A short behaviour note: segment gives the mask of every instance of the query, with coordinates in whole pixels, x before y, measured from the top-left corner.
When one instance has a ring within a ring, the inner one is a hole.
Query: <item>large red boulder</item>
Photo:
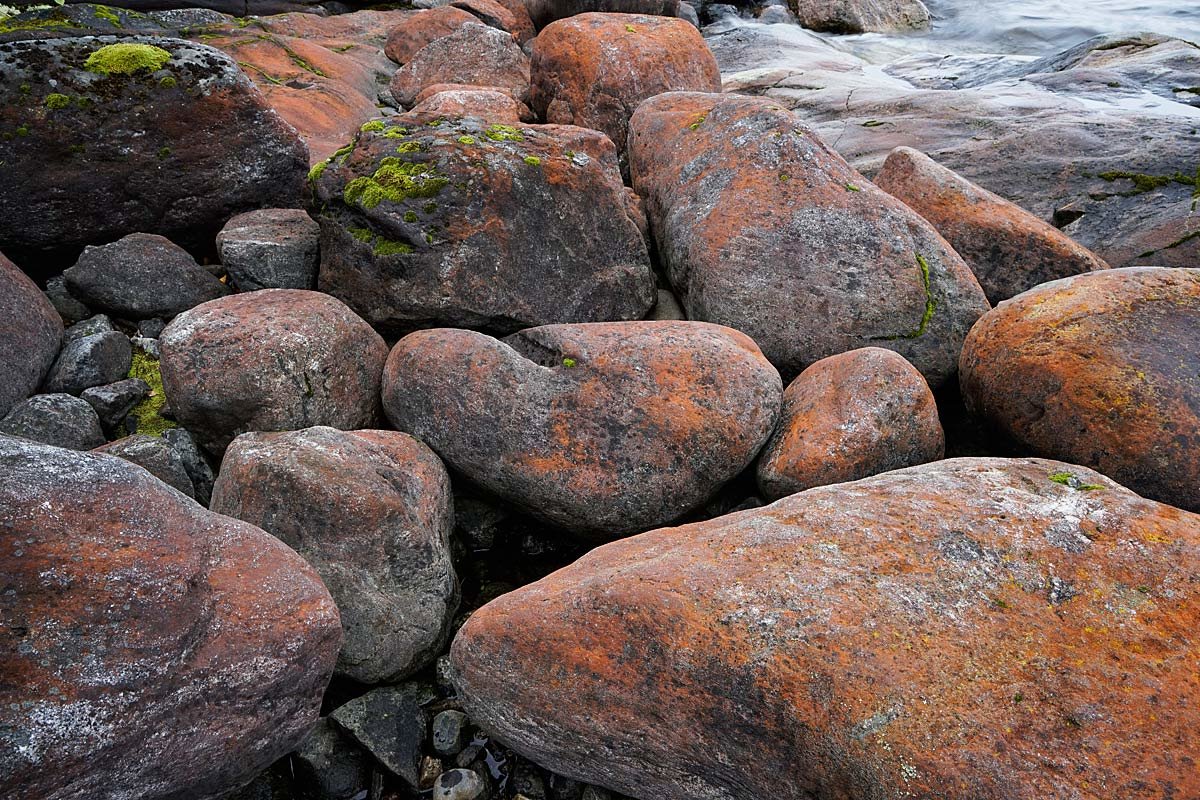
[[[450,83],[499,88],[512,92],[519,100],[528,96],[530,77],[530,61],[510,33],[471,20],[463,24],[451,33],[434,40],[415,53],[394,75],[390,84],[391,93],[397,102],[404,107],[411,107],[419,93],[428,86],[440,83]]]
[[[549,769],[642,798],[693,800],[697,798],[916,798],[946,800],[1042,800],[1048,798],[1169,800],[1200,796],[1200,770],[1195,769],[1195,734],[1200,727],[1194,630],[1200,611],[1200,517],[1140,497],[1090,470],[1045,459],[953,459],[807,491],[772,505],[678,528],[659,530],[598,548],[563,570],[493,601],[472,615],[455,640],[450,658],[466,712],[497,738]]]
[[[128,461],[105,455],[78,453],[0,435],[0,527],[4,544],[0,554],[0,627],[4,636],[0,663],[0,796],[43,800],[90,800],[94,798],[218,798],[239,787],[299,744],[316,720],[341,640],[337,609],[317,574],[293,551],[257,527],[210,512]]]
[[[20,269],[0,253],[0,340],[5,344],[0,350],[0,418],[17,403],[25,399],[37,389],[53,363],[63,339],[64,327],[61,317],[47,298]]]
[[[437,39],[451,34],[467,23],[478,22],[477,18],[467,11],[447,5],[422,10],[404,18],[389,32],[385,47],[385,52],[388,58],[397,64],[402,65],[408,63],[419,50]]]

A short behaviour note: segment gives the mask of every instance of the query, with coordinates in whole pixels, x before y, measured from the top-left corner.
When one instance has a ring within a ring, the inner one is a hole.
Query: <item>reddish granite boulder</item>
[[[433,117],[453,117],[472,116],[487,120],[492,123],[512,124],[536,122],[536,117],[527,105],[513,97],[511,93],[499,89],[455,84],[435,84],[424,89],[416,97],[412,113]]]
[[[522,0],[460,0],[455,0],[450,5],[469,12],[485,24],[511,33],[521,46],[535,37],[536,31]]]
[[[450,34],[435,40],[418,51],[395,73],[390,84],[391,92],[397,103],[410,108],[424,87],[440,83],[452,83],[499,88],[511,91],[520,100],[528,95],[530,76],[529,59],[509,33],[472,21],[463,24]]]
[[[526,7],[535,26],[539,29],[546,27],[553,21],[588,12],[643,14],[676,17],[679,7],[679,0],[525,0]]]
[[[449,329],[420,331],[403,338],[390,353],[384,372],[384,406],[391,423],[425,441],[458,472],[552,524],[592,538],[612,538],[667,522],[706,501],[717,489],[748,466],[775,425],[782,388],[779,376],[748,337],[720,326],[688,322],[631,322],[534,327],[500,340],[469,331]]]
[[[36,390],[54,362],[63,338],[64,330],[62,319],[48,299],[22,271],[0,253],[0,340],[5,344],[0,350],[0,417],[4,416],[17,403],[25,399]]]
[[[0,526],[4,544],[0,560],[0,626],[6,639],[0,655],[0,796],[59,800],[93,798],[213,798],[225,796],[298,745],[316,720],[342,637],[336,607],[316,573],[285,545],[253,526],[209,512],[131,463],[111,456],[73,452],[0,435]]]
[[[690,318],[729,325],[751,336],[787,379],[823,357],[870,345],[895,350],[915,365],[935,389],[954,374],[963,338],[974,321],[989,308],[985,296],[967,266],[925,219],[863,178],[792,115],[769,99],[697,93],[665,93],[644,102],[630,121],[629,159],[634,188],[643,196],[664,267]]]
[[[907,31],[929,29],[931,22],[930,12],[920,0],[789,0],[789,5],[801,25],[812,30],[843,34],[852,34],[870,32]]]
[[[1109,267],[1100,258],[1054,227],[1004,199],[974,184],[913,148],[899,147],[890,154],[875,181],[880,188],[904,202],[931,223],[950,243],[976,275],[990,302],[996,303],[1048,281]]]
[[[1128,268],[1089,273],[1044,284],[1002,304],[975,324],[963,347],[960,379],[967,407],[1027,450],[1093,467],[1151,498],[1194,511],[1200,509],[1200,343],[1200,269]]]
[[[820,360],[801,373],[785,390],[779,425],[763,452],[756,470],[762,495],[772,500],[817,486],[856,480],[880,473],[940,459],[944,456],[945,439],[934,398],[923,376],[899,354],[879,348],[863,348]]]
[[[458,601],[458,584],[451,562],[449,538],[453,523],[449,477],[442,463],[430,449],[406,434],[377,430],[345,432],[324,426],[294,432],[242,434],[229,446],[213,489],[211,510],[257,525],[297,550],[320,574],[338,606],[345,636],[336,672],[366,684],[395,681],[427,665],[443,648]]]
[[[567,126],[522,126],[410,114],[366,126],[352,145],[314,173],[314,211],[322,227],[320,289],[342,299],[385,334],[398,337],[417,328],[444,325],[508,333],[520,328],[551,323],[641,319],[654,304],[654,282],[631,191],[622,185],[612,142],[598,132]]]
[[[478,22],[477,18],[467,11],[446,5],[419,11],[402,19],[389,33],[385,46],[385,55],[396,64],[402,65],[408,63],[418,51],[435,40],[451,34],[467,23]]]
[[[246,431],[294,430],[322,424],[347,430],[370,427],[378,420],[380,375],[388,351],[385,342],[371,327],[337,299],[314,291],[271,289],[234,295],[208,302],[176,317],[160,336],[162,380],[169,406],[180,423],[209,451],[219,455],[234,437]]]
[[[552,23],[538,35],[532,47],[530,104],[534,111],[550,123],[573,124],[605,132],[622,153],[625,149],[629,117],[643,100],[661,93],[678,90],[720,92],[721,79],[717,63],[699,31],[687,21],[673,17],[602,13],[585,13]]]
[[[465,711],[506,744],[551,770],[638,796],[677,800],[704,798],[937,798],[941,800],[1042,800],[1049,798],[1169,800],[1200,795],[1200,770],[1195,769],[1195,732],[1200,725],[1193,628],[1200,611],[1200,517],[1144,499],[1085,468],[1035,459],[953,459],[803,492],[769,506],[678,528],[659,530],[598,548],[563,570],[493,601],[472,615],[455,640],[451,656]]]

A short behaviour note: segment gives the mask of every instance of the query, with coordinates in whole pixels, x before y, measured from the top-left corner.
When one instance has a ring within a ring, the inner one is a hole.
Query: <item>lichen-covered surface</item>
[[[133,232],[159,233],[187,246],[207,247],[225,219],[240,211],[264,205],[293,205],[299,202],[308,155],[302,140],[267,105],[231,59],[213,48],[177,39],[146,37],[78,37],[0,43],[0,247],[19,260],[44,257],[72,259],[85,244],[103,243]]]
[[[1200,344],[1195,333],[1200,325],[1200,269],[1129,268],[1090,273],[1045,284],[1002,304],[979,321],[966,341],[961,358],[961,384],[967,407],[1031,452],[1091,466],[1149,497],[1190,510],[1200,510],[1200,461],[1195,457],[1200,430]]]
[[[512,93],[501,89],[454,84],[435,84],[425,88],[416,98],[412,113],[437,118],[472,116],[491,122],[512,125],[536,122],[536,117],[528,106],[514,97]]]
[[[285,545],[253,526],[209,512],[131,463],[109,456],[77,453],[0,435],[0,585],[0,623],[4,637],[0,663],[0,792],[4,797],[82,800],[96,798],[213,798],[245,782],[296,745],[315,721],[341,638],[337,610],[315,571]]]
[[[629,155],[633,186],[645,200],[662,262],[690,318],[732,326],[754,339],[787,380],[820,358],[869,345],[892,349],[911,361],[935,388],[952,376],[966,331],[989,306],[972,273],[941,236],[915,212],[875,187],[780,105],[765,99],[672,91],[644,102],[631,119]]]
[[[812,487],[860,479],[878,473],[942,459],[946,444],[933,394],[921,374],[898,354],[879,348],[863,348],[823,359],[808,367],[784,392],[779,425],[762,451],[757,467],[758,485],[764,497],[771,500]]]
[[[603,134],[569,126],[528,126],[410,114],[366,124],[356,140],[313,170],[314,212],[322,226],[320,289],[338,297],[387,335],[402,335],[416,328],[443,325],[478,328],[507,333],[524,326],[564,322],[639,319],[654,305],[654,281],[631,194],[621,183],[614,148]]]
[[[775,425],[782,389],[780,378],[751,340],[734,330],[695,322],[633,322],[546,326],[526,330],[502,340],[467,331],[445,329],[415,332],[399,342],[388,358],[384,375],[384,408],[393,425],[427,442],[449,465],[495,493],[555,525],[594,538],[609,538],[662,524],[699,505],[749,464]]]
[[[525,5],[535,26],[540,30],[554,21],[589,12],[658,15],[676,18],[679,7],[679,0],[526,0]]]
[[[167,401],[176,417],[210,453],[220,454],[234,437],[246,431],[296,430],[322,424],[348,430],[372,427],[380,416],[379,379],[388,348],[381,337],[341,302],[322,293],[300,290],[270,289],[234,295],[205,303],[176,317],[160,336],[162,379]]]
[[[439,83],[453,83],[500,88],[510,91],[519,99],[526,99],[530,83],[530,61],[511,34],[474,21],[468,21],[458,26],[451,32],[433,40],[417,51],[393,76],[389,88],[396,102],[405,107],[412,107],[417,95],[427,86]]]
[[[919,0],[788,0],[788,4],[802,26],[808,29],[843,34],[889,31],[908,31],[926,29],[930,26],[931,16],[927,7]]]
[[[34,283],[15,265],[0,252],[0,340],[5,344],[0,350],[0,416],[1,418],[18,402],[25,399],[36,390],[54,361],[63,338],[64,326],[58,313]]]
[[[391,28],[388,34],[384,52],[390,60],[400,65],[406,64],[424,47],[437,39],[451,34],[467,23],[478,23],[477,18],[465,10],[445,5],[419,11],[406,16]]]
[[[563,570],[490,603],[470,618],[451,650],[468,713],[520,751],[551,768],[646,798],[704,800],[767,797],[795,800],[1042,800],[1046,798],[1163,800],[1200,795],[1194,736],[1200,724],[1194,621],[1200,610],[1200,517],[1143,499],[1085,468],[1037,459],[954,459],[797,494],[770,506],[684,527],[659,530],[599,548]]]
[[[451,561],[449,537],[453,522],[449,477],[439,458],[427,447],[406,434],[379,430],[345,432],[327,427],[316,427],[296,432],[243,434],[227,450],[213,490],[211,509],[261,527],[298,551],[320,574],[338,606],[345,635],[336,672],[366,684],[395,681],[427,665],[444,648],[460,594]]]

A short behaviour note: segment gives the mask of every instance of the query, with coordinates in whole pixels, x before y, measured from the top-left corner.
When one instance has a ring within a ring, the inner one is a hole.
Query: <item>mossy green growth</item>
[[[540,158],[536,156],[526,156],[523,160],[525,164],[532,166],[540,166],[541,162]]]
[[[575,367],[577,362],[573,358],[567,357],[562,360],[562,365],[567,368],[571,368]]]
[[[410,210],[405,212],[403,216],[403,220],[407,223],[416,223],[418,220],[418,216],[416,212]]]
[[[466,135],[458,137],[457,141],[461,144],[468,145],[476,144],[476,140],[473,136]]]
[[[689,129],[695,131],[705,122],[707,118],[707,114],[703,114],[699,116],[687,126]]]
[[[318,181],[325,170],[329,166],[331,159],[327,159],[327,160],[319,162],[310,169],[308,173],[308,181],[312,184],[314,184]]]
[[[431,214],[435,212],[437,208],[437,203],[430,201],[425,204],[422,208],[422,211],[426,214]]]
[[[166,158],[170,156],[171,152],[170,148],[164,146],[157,151],[157,158],[161,160]]]
[[[385,128],[385,123],[381,120],[373,120],[363,124],[359,129],[363,132],[382,132]]]
[[[624,28],[625,28],[626,32],[634,33],[638,31],[635,26],[631,24],[625,24]]]
[[[129,74],[143,69],[154,71],[162,68],[172,57],[170,52],[157,46],[137,43],[117,43],[102,47],[92,53],[85,62],[84,69],[90,72],[106,75],[119,74]]]
[[[925,334],[934,316],[937,304],[931,290],[930,275],[930,267],[927,261],[920,253],[916,253],[915,258],[921,275],[925,297],[925,308],[921,319],[917,328],[907,333],[898,335],[872,338],[877,341],[893,341],[903,339],[915,339]]]
[[[28,136],[30,132],[27,125],[22,125],[15,129],[16,136],[23,138]]]
[[[346,205],[356,205],[366,210],[373,209],[385,200],[396,203],[412,198],[424,198],[436,196],[449,182],[447,178],[438,174],[435,166],[429,163],[407,162],[395,157],[383,158],[374,175],[355,178],[346,186],[343,195]]]
[[[360,242],[369,243],[374,237],[372,231],[366,228],[358,227],[351,227],[346,230],[354,239]]]
[[[386,130],[384,134],[384,138],[396,139],[397,138],[403,138],[409,135],[409,130],[404,127],[394,127]]]
[[[423,152],[427,149],[421,142],[415,141],[408,141],[396,147],[396,152],[401,154],[419,152]]]
[[[520,130],[513,126],[498,124],[493,124],[486,129],[484,136],[490,140],[500,142],[507,142],[524,141],[525,138]]]
[[[135,348],[128,377],[140,379],[149,385],[150,393],[128,414],[136,423],[136,433],[154,436],[161,436],[165,430],[177,427],[176,424],[164,418],[160,413],[167,404],[161,376],[159,361],[143,351]]]
[[[387,239],[381,237],[376,240],[373,250],[374,254],[378,256],[401,255],[411,254],[414,250],[412,246],[406,243]]]
[[[14,18],[0,20],[0,34],[4,34],[22,31],[47,29],[48,28],[68,28],[73,27],[69,21],[61,17],[53,17],[49,18],[39,18],[19,20]]]
[[[96,5],[91,8],[95,16],[100,19],[106,20],[116,27],[120,27],[121,23],[120,19],[113,9],[107,6],[100,5]]]
[[[160,79],[159,84],[160,88],[167,89],[171,89],[176,88],[178,84],[177,79],[173,76],[167,75]]]
[[[31,90],[31,85],[27,83],[22,83],[18,88],[21,95],[26,95],[30,94]]]
[[[883,121],[876,120],[868,120],[862,123],[862,127],[871,128],[881,126],[885,124]]]
[[[1146,193],[1166,186],[1174,182],[1186,186],[1192,186],[1200,193],[1200,169],[1197,176],[1190,176],[1178,171],[1172,175],[1154,175],[1124,171],[1107,171],[1096,176],[1109,183],[1119,180],[1130,180],[1133,184],[1134,188],[1131,192],[1121,193],[1125,196],[1134,196]]]
[[[44,103],[47,108],[54,110],[62,109],[71,105],[71,98],[67,95],[57,93],[53,93],[46,96]]]
[[[1062,485],[1066,486],[1076,491],[1083,491],[1104,490],[1104,485],[1084,483],[1078,477],[1068,472],[1054,472],[1048,476],[1050,481]]]
[[[845,190],[851,192],[862,192],[861,188],[854,184],[850,183],[846,183],[844,186]]]

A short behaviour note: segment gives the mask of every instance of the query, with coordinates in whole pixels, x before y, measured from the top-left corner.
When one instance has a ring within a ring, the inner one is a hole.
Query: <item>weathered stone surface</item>
[[[0,252],[0,341],[4,342],[4,347],[0,348],[0,418],[18,402],[25,399],[37,389],[54,361],[64,336],[63,322],[55,308],[31,280]]]
[[[990,302],[997,303],[1048,281],[1109,267],[1101,259],[1057,229],[1004,199],[974,184],[916,150],[902,146],[890,154],[875,181],[880,188],[901,200],[930,222],[964,260],[978,279]]]
[[[1195,652],[1188,633],[1200,609],[1200,517],[1138,497],[1086,468],[1037,459],[953,459],[797,494],[766,507],[680,528],[659,530],[596,549],[571,566],[475,611],[454,642],[452,654],[460,694],[471,717],[537,764],[644,798],[938,798],[942,800],[1021,800],[1128,797],[1162,800],[1200,793],[1200,774],[1190,768],[1200,711],[1195,703]]]
[[[621,13],[659,15],[676,18],[680,0],[526,0],[525,5],[535,26],[539,29],[546,27],[553,21],[588,12]]]
[[[467,23],[475,23],[480,22],[472,14],[464,10],[447,5],[419,11],[403,19],[389,32],[384,52],[390,60],[400,65],[406,64],[423,48],[435,40],[451,34]]]
[[[108,331],[68,341],[59,353],[45,379],[43,390],[50,393],[67,393],[77,395],[89,388],[109,384],[122,379],[130,372],[132,349],[129,338],[117,331]]]
[[[315,287],[319,263],[319,226],[301,209],[262,209],[239,215],[230,220],[218,235],[216,242],[221,261],[238,291],[252,291],[265,288],[310,289]]]
[[[1200,510],[1200,373],[1200,345],[1194,333],[1200,323],[1200,269],[1129,268],[1081,275],[1044,284],[1003,304],[977,322],[963,348],[960,379],[967,408],[1032,452],[1088,465],[1152,498],[1190,510]]]
[[[785,389],[779,424],[762,452],[757,468],[758,485],[766,498],[772,500],[813,487],[861,479],[879,473],[941,459],[944,454],[945,440],[933,394],[921,374],[899,354],[879,348],[863,348],[820,360],[809,367]]]
[[[0,433],[21,437],[32,441],[75,450],[88,450],[103,444],[106,440],[97,414],[87,402],[71,395],[62,393],[35,395],[14,405],[0,422]]]
[[[6,591],[0,596],[0,621],[10,644],[0,649],[0,795],[27,798],[216,798],[246,782],[301,741],[316,717],[341,639],[336,607],[313,570],[278,540],[245,523],[212,514],[132,464],[111,456],[77,453],[0,436],[0,526],[6,540],[0,566]]]
[[[497,0],[454,0],[451,5],[469,12],[485,24],[511,33],[519,45],[523,45],[536,36],[536,31],[523,0],[506,0],[502,3]]]
[[[176,427],[164,430],[161,435],[171,446],[180,458],[193,487],[196,500],[207,507],[210,501],[215,477],[212,466],[191,434],[185,429]]]
[[[75,258],[84,245],[112,240],[133,232],[158,233],[188,247],[204,248],[231,215],[255,207],[299,204],[308,156],[303,142],[266,104],[231,58],[208,46],[167,38],[82,37],[10,43],[0,54],[0,130],[16,133],[0,140],[0,246],[14,258]]]
[[[499,88],[511,91],[519,99],[527,98],[530,81],[530,61],[510,33],[472,21],[459,26],[454,32],[436,39],[414,54],[393,76],[390,87],[393,96],[399,104],[409,108],[414,104],[416,96],[427,86],[440,83],[452,83]]]
[[[350,800],[369,787],[371,776],[371,765],[369,756],[340,733],[328,718],[322,718],[300,745],[292,758],[296,768],[297,784],[304,787],[304,797],[314,800]]]
[[[527,511],[562,528],[593,538],[620,536],[664,523],[701,504],[750,463],[774,427],[782,391],[780,378],[751,340],[736,331],[708,324],[684,322],[635,322],[627,323],[548,326],[528,329],[499,341],[471,331],[443,329],[416,332],[399,341],[387,360],[384,377],[384,406],[391,423],[425,441],[456,470]]]
[[[115,330],[110,318],[104,314],[95,314],[68,327],[64,332],[64,341],[68,343],[89,336],[111,332]]]
[[[410,684],[375,689],[335,709],[329,717],[340,729],[364,748],[392,773],[403,779],[415,790],[419,782],[419,767],[427,722],[427,714],[421,706],[431,698],[422,690]]]
[[[787,0],[800,25],[808,29],[843,34],[852,34],[868,32],[919,30],[929,28],[931,21],[930,12],[920,0]]]
[[[630,168],[635,189],[644,197],[662,261],[689,318],[727,325],[749,334],[787,379],[821,358],[868,345],[895,350],[915,365],[935,388],[954,374],[961,343],[972,323],[989,307],[980,286],[961,259],[924,219],[867,181],[785,109],[766,99],[681,92],[658,95],[642,104],[630,122]]]
[[[536,122],[536,116],[526,104],[518,100],[509,92],[494,88],[468,86],[457,84],[435,84],[424,89],[416,98],[412,113],[435,118],[471,116],[486,120],[491,123],[512,124]]]
[[[107,245],[86,247],[74,266],[63,272],[67,289],[91,308],[128,320],[172,317],[203,302],[229,294],[229,289],[200,265],[187,252],[164,237],[151,234],[133,233]]]
[[[346,430],[370,427],[378,419],[380,374],[388,351],[383,339],[341,302],[324,294],[300,290],[274,289],[235,295],[206,303],[176,317],[160,337],[162,380],[168,402],[176,417],[208,451],[220,454],[234,437],[246,431],[294,430],[323,424]]]
[[[149,385],[143,380],[136,378],[128,378],[108,384],[89,388],[80,393],[80,397],[93,407],[99,418],[102,426],[106,431],[111,432],[117,430],[131,410],[145,399],[150,391]]]
[[[238,437],[227,450],[212,495],[211,509],[261,527],[295,549],[318,571],[338,606],[345,636],[336,671],[362,683],[375,684],[401,679],[432,662],[444,646],[459,597],[457,580],[451,561],[449,536],[454,524],[448,473],[433,451],[408,435],[389,431],[340,431],[326,426],[285,433],[249,433]]]
[[[719,93],[722,84],[717,64],[700,33],[683,19],[650,15],[585,13],[552,23],[538,35],[532,47],[530,105],[548,123],[573,124],[602,131],[610,137],[620,153],[625,151],[629,117],[643,100],[663,92],[681,90]]]
[[[488,796],[488,786],[485,780],[472,770],[464,769],[453,769],[439,775],[433,787],[433,797],[437,800],[481,800]]]
[[[630,192],[622,185],[612,144],[601,133],[568,126],[511,126],[471,118],[454,120],[412,114],[367,127],[346,152],[318,169],[315,180],[315,209],[322,227],[320,289],[342,299],[386,335],[402,335],[416,328],[443,325],[483,328],[500,332],[549,323],[641,319],[654,303],[654,281]]]
[[[93,452],[115,456],[141,467],[167,485],[194,499],[195,493],[189,476],[180,457],[167,441],[160,437],[143,434],[134,434],[93,449]]]

